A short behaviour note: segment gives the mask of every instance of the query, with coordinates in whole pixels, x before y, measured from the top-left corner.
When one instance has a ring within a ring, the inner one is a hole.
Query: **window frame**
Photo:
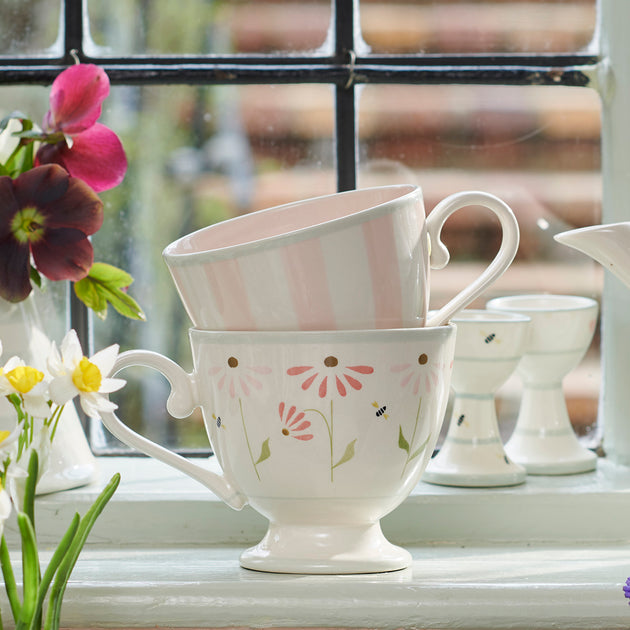
[[[141,55],[110,57],[89,55],[88,0],[60,0],[62,54],[56,57],[45,54],[30,56],[0,56],[0,85],[50,84],[63,69],[77,61],[97,64],[106,71],[113,85],[232,85],[255,84],[326,84],[334,87],[334,133],[336,184],[338,192],[356,188],[358,164],[358,131],[357,90],[364,85],[402,84],[409,85],[474,85],[594,87],[593,69],[600,61],[594,46],[583,52],[552,54],[547,53],[403,54],[370,54],[360,39],[359,0],[331,0],[331,41],[328,46],[310,53],[293,54],[183,55]],[[76,330],[84,347],[92,351],[91,316],[85,306],[69,291],[70,326]],[[100,455],[115,455],[127,452],[117,448],[99,450]],[[82,415],[82,420],[88,432],[88,420]],[[187,455],[203,454],[195,449]]]

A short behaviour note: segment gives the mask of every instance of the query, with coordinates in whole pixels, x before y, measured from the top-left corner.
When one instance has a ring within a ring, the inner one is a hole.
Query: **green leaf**
[[[415,450],[413,454],[410,455],[408,460],[409,462],[411,461],[418,456],[424,451],[427,444],[430,438],[430,433],[429,435],[419,447]]]
[[[38,553],[34,530],[30,518],[24,513],[20,512],[17,516],[17,520],[21,536],[22,556],[23,603],[19,618],[19,624],[25,624],[29,627],[34,616],[37,616],[36,604],[40,581],[40,569]]]
[[[39,288],[41,289],[42,285],[42,281],[41,276],[37,269],[36,268],[31,266],[30,269],[30,278],[33,283]]]
[[[76,533],[80,522],[80,516],[76,512],[69,527],[59,543],[52,556],[45,571],[39,586],[35,610],[41,613],[48,589],[56,571],[68,551]],[[39,624],[37,624],[37,615],[35,615],[32,620],[28,630],[39,630]]]
[[[45,630],[57,630],[59,626],[62,602],[68,580],[91,530],[96,520],[114,493],[120,482],[120,474],[116,473],[81,520],[71,544],[60,565],[53,583],[49,599],[49,603],[44,626]]]
[[[402,449],[409,453],[410,448],[409,444],[404,436],[402,428],[402,425],[399,425],[399,431],[398,446]]]
[[[259,457],[255,464],[256,465],[264,461],[270,457],[271,453],[269,443],[270,438],[267,438],[262,444],[261,448],[261,452]]]
[[[122,315],[134,319],[144,321],[146,318],[141,308],[133,298],[124,291],[133,281],[132,276],[126,272],[111,265],[103,263],[94,263],[87,277],[74,284],[76,295],[103,320],[106,316],[109,303]]]
[[[35,525],[34,510],[35,493],[38,476],[39,464],[37,451],[33,449],[31,452],[28,464],[28,474],[26,479],[23,503],[24,502],[23,510],[30,521],[33,529]]]
[[[336,464],[332,467],[333,469],[347,462],[353,458],[355,454],[355,444],[358,439],[354,439],[347,445],[345,451],[343,455]]]
[[[7,544],[4,535],[0,538],[0,564],[2,571],[5,587],[14,620],[16,623],[20,616],[21,609],[15,577],[12,569],[10,557]]]

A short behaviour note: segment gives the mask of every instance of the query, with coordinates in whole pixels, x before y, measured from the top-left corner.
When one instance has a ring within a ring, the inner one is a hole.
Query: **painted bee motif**
[[[218,429],[225,428],[225,427],[220,416],[216,416],[213,412],[212,416],[216,423],[216,425]]]
[[[487,333],[482,331],[481,333],[484,337],[484,341],[487,345],[493,342],[498,344],[501,343],[500,339],[497,339],[496,334],[495,332]]]
[[[465,414],[461,414],[458,418],[456,422],[457,422],[457,426],[461,426],[463,423],[465,419]]]
[[[382,418],[386,420],[390,417],[389,416],[386,412],[387,407],[386,406],[386,405],[381,406],[378,402],[374,401],[371,405],[376,408],[376,410],[375,414],[377,418]]]

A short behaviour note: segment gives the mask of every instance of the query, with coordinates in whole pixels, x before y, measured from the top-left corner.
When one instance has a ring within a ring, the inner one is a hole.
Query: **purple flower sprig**
[[[90,236],[100,229],[103,221],[103,204],[96,194],[121,184],[127,170],[127,159],[119,138],[111,129],[97,122],[110,89],[109,78],[102,68],[92,64],[76,64],[61,72],[53,83],[50,94],[50,107],[40,128],[27,116],[17,111],[0,120],[0,143],[14,146],[10,154],[0,165],[0,297],[11,302],[23,301],[31,292],[33,284],[41,286],[42,275],[53,281],[67,280],[74,283],[75,295],[104,320],[109,305],[128,318],[145,320],[144,312],[126,290],[134,279],[126,272],[106,263],[95,263]]]
[[[628,577],[624,586],[623,585],[624,596],[628,599],[630,599],[630,577]],[[628,603],[630,606],[630,601]]]

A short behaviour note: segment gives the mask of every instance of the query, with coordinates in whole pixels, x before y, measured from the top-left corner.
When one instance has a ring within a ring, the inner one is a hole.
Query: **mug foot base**
[[[347,574],[376,573],[400,570],[411,566],[412,558],[408,551],[387,541],[381,530],[379,522],[373,524],[356,526],[282,525],[271,523],[265,536],[259,544],[243,552],[240,557],[240,565],[245,568],[264,572],[306,574]]]

